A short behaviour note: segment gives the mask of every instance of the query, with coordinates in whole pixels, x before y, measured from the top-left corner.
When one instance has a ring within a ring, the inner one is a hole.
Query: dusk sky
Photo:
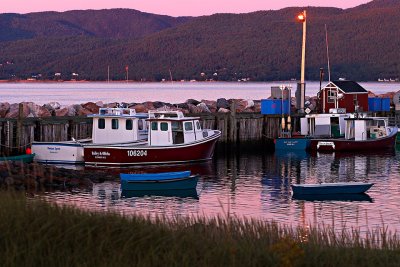
[[[260,10],[278,9],[290,6],[327,6],[345,8],[353,7],[371,1],[369,0],[333,0],[329,1],[313,0],[246,0],[185,0],[71,0],[67,1],[51,0],[1,0],[0,13],[25,13],[41,11],[61,11],[83,9],[98,9],[121,8],[129,8],[151,13],[162,14],[174,16],[191,16],[208,15],[216,13],[245,13]]]

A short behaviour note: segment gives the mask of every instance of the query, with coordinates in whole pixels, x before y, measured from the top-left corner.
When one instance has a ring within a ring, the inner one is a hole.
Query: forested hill
[[[52,27],[46,24],[30,26],[37,29],[34,36],[19,38],[24,40],[0,42],[0,61],[9,63],[3,65],[0,71],[1,78],[17,77],[26,78],[34,74],[42,73],[43,77],[52,78],[55,72],[61,72],[64,79],[69,79],[72,72],[79,73],[79,79],[106,80],[108,65],[112,79],[124,79],[125,65],[129,65],[129,78],[138,80],[142,79],[153,80],[169,79],[170,70],[174,79],[193,79],[202,80],[208,78],[220,80],[235,80],[245,78],[253,80],[281,80],[299,77],[300,65],[302,26],[294,18],[304,7],[283,9],[276,11],[262,11],[245,14],[219,14],[194,18],[175,18],[160,16],[170,22],[163,24],[165,28],[151,27],[156,19],[145,20],[139,19],[134,24],[138,32],[129,36],[128,29],[122,31],[110,30],[110,25],[113,15],[107,15],[121,10],[105,10],[90,23],[74,20],[75,29],[80,33],[71,32],[63,34],[48,33]],[[367,4],[348,9],[307,7],[308,21],[307,42],[306,75],[308,79],[318,79],[320,66],[326,68],[325,23],[328,27],[330,56],[333,78],[344,77],[355,80],[375,80],[379,78],[400,78],[400,0],[376,0]],[[97,11],[71,11],[91,14]],[[50,14],[67,16],[64,12]],[[138,11],[122,10],[129,13]],[[54,22],[62,20],[53,18]]]
[[[132,39],[137,38],[169,28],[174,27],[189,20],[189,17],[173,17],[146,13],[135,10],[127,9],[112,9],[110,10],[93,10],[58,12],[44,12],[24,14],[0,14],[0,41],[9,41],[42,37],[77,36],[89,36],[107,38],[116,38],[120,39],[127,38]]]

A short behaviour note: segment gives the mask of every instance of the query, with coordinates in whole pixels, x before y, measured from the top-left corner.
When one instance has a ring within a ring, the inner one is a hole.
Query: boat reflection
[[[196,189],[186,189],[184,190],[147,190],[143,191],[131,190],[122,190],[121,194],[121,198],[128,198],[139,197],[154,196],[169,197],[186,198],[199,199],[199,197]]]
[[[206,161],[202,162],[186,163],[177,164],[145,165],[141,165],[125,167],[108,168],[106,169],[108,173],[115,173],[117,176],[121,173],[137,174],[144,173],[153,173],[172,172],[191,171],[192,174],[197,175],[209,175],[213,174],[212,161]],[[89,166],[85,166],[85,170],[105,170],[105,168]]]
[[[303,195],[293,195],[292,198],[294,200],[299,200],[315,202],[316,201],[322,201],[326,202],[331,201],[354,202],[373,202],[373,200],[368,194],[362,193],[364,194],[335,194]]]

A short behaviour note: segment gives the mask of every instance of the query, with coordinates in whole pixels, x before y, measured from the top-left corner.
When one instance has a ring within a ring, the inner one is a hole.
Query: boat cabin
[[[388,118],[380,117],[355,117],[351,118],[345,118],[346,126],[345,139],[349,140],[362,141],[370,139],[377,139],[385,137],[390,134],[390,129],[388,126]]]
[[[305,118],[301,118],[301,135],[313,137],[329,137],[327,138],[336,137],[334,138],[345,136],[345,119],[350,117],[350,114],[330,113],[328,114],[308,114]]]
[[[194,142],[203,139],[208,136],[208,132],[202,130],[200,122],[198,117],[185,117],[181,111],[149,111],[149,128],[148,139],[149,145],[154,146],[159,146],[180,144],[184,144]]]
[[[146,113],[136,113],[135,109],[123,108],[100,108],[99,114],[88,115],[93,118],[93,129],[92,134],[93,144],[108,144],[117,142],[120,143],[125,143],[134,142],[140,140],[147,140],[148,129],[146,119],[149,115]]]

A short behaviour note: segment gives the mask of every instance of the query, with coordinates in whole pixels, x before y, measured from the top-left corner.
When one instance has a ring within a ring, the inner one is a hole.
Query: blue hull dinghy
[[[121,182],[121,190],[135,190],[139,191],[146,190],[171,190],[192,189],[196,188],[198,179],[198,175],[191,175],[191,171],[185,171],[181,172],[172,172],[158,173],[136,174],[120,174]]]
[[[304,195],[306,194],[310,195],[327,194],[359,194],[364,193],[373,186],[373,183],[349,182],[347,183],[332,183],[310,184],[295,184],[291,186],[293,191],[293,195]]]

